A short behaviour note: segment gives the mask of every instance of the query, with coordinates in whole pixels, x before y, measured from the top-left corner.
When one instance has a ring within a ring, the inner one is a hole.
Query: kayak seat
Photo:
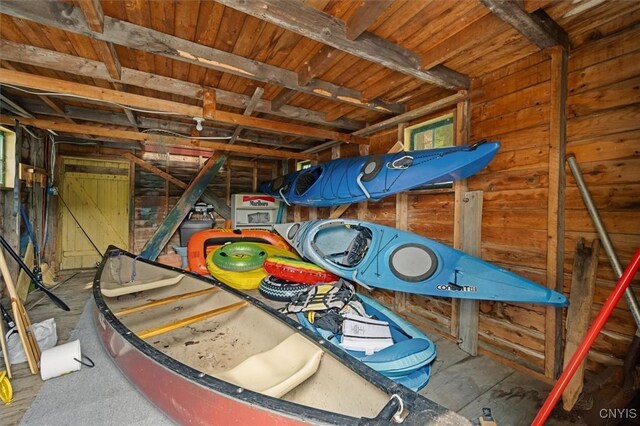
[[[368,231],[362,230],[357,234],[351,242],[342,261],[343,266],[351,267],[356,266],[364,257],[367,251],[370,240],[370,235]]]
[[[273,348],[247,358],[234,368],[215,375],[215,377],[246,389],[277,398],[281,397],[313,375],[318,368],[324,351],[299,334],[293,334]]]

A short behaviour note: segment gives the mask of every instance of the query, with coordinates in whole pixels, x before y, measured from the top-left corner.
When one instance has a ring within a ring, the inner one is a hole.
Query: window
[[[298,161],[296,164],[296,171],[299,171],[310,168],[312,164],[311,165],[311,160],[304,160],[302,161]]]
[[[453,128],[453,115],[448,115],[413,126],[405,128],[405,150],[409,151],[414,150],[430,149],[435,148],[440,148],[454,145]]]
[[[441,148],[455,145],[453,118],[452,113],[429,121],[405,128],[404,133],[404,143],[406,151]],[[453,187],[452,182],[445,182],[441,183],[424,185],[414,188],[417,190],[430,189],[449,188]]]

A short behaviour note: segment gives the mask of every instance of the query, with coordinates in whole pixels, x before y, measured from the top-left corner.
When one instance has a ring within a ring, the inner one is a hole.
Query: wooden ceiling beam
[[[467,76],[440,65],[428,70],[421,69],[421,61],[419,55],[368,32],[362,33],[357,40],[349,40],[346,36],[346,26],[342,21],[317,9],[295,0],[263,0],[257,1],[215,0],[224,5],[281,27],[353,55],[391,69],[414,77],[429,83],[451,89],[469,88],[469,80]]]
[[[71,123],[75,124],[72,118],[68,117],[63,110],[63,109],[47,96],[39,95],[38,94],[38,98],[44,102],[48,106],[66,120]],[[5,67],[9,69],[15,71],[19,71],[9,63],[5,63]]]
[[[345,22],[346,30],[346,38],[350,40],[355,40],[369,28],[393,2],[393,0],[378,0],[374,1],[360,0],[360,3],[355,13]]]
[[[264,89],[260,87],[257,87],[254,92],[250,101],[242,115],[249,116],[252,114],[254,110],[256,105],[264,92]],[[244,128],[243,126],[237,126],[229,141],[229,144],[233,144],[237,140],[241,133]]]
[[[109,80],[110,76],[103,63],[71,55],[13,42],[8,40],[0,40],[0,59],[36,66],[96,79]],[[202,100],[202,86],[194,83],[144,72],[124,67],[121,71],[121,77],[120,82],[124,84],[187,97]],[[333,121],[328,121],[323,113],[307,109],[285,105],[277,110],[272,110],[271,102],[261,99],[256,106],[256,111],[296,120],[301,120],[327,126],[356,130],[363,127],[363,123],[357,121],[344,119]],[[217,102],[222,105],[245,109],[251,98],[243,94],[216,89]]]
[[[2,0],[2,13],[8,15],[108,42],[166,57],[175,60],[238,76],[281,86],[308,94],[376,111],[390,113],[400,113],[405,111],[404,105],[392,104],[380,100],[362,101],[360,91],[339,86],[329,82],[317,80],[306,86],[299,85],[297,73],[288,70],[179,38],[175,36],[106,16],[104,18],[103,32],[92,31],[88,25],[82,11],[72,4],[55,0],[42,0],[37,2],[18,0]]]
[[[380,131],[425,115],[442,110],[455,105],[459,102],[469,98],[467,91],[460,91],[460,92],[410,111],[406,113],[377,123],[355,132],[354,135],[362,136]]]
[[[246,156],[253,156],[257,154],[269,157],[306,160],[315,160],[317,156],[297,152],[268,149],[251,146],[231,145],[224,143],[186,138],[128,131],[111,128],[56,122],[49,120],[19,118],[20,124],[27,125],[43,129],[48,129],[72,134],[97,136],[120,140],[135,141],[145,144],[196,148],[200,147],[220,151],[237,153]],[[16,126],[16,118],[0,114],[0,125]]]
[[[0,82],[35,89],[68,94],[105,102],[156,111],[167,114],[177,114],[189,117],[204,117],[202,107],[122,92],[76,83],[4,69],[0,69]],[[238,114],[217,110],[214,115],[213,121],[238,125],[270,132],[306,136],[310,136],[327,139],[333,139],[349,143],[368,144],[368,139],[356,137],[348,134],[300,125],[274,121],[253,117],[248,117]]]
[[[32,101],[25,101],[24,103],[34,115],[65,118],[70,118],[78,120],[93,122],[125,127],[130,126],[130,122],[125,115],[118,112],[71,106],[66,106],[64,110],[58,112],[47,108],[43,105]],[[172,121],[142,116],[138,116],[137,120],[139,127],[146,129],[153,129],[172,132],[185,135],[189,134],[193,127],[191,123]],[[239,141],[253,143],[259,145],[278,147],[282,145],[278,139],[265,137],[264,134],[257,134],[254,132],[248,134],[243,138],[236,139]],[[207,137],[213,137],[228,138],[232,135],[230,130],[204,126],[200,136]],[[306,149],[306,146],[298,145],[290,147],[296,149]]]
[[[498,17],[512,26],[525,37],[541,49],[559,45],[567,49],[569,48],[569,39],[567,33],[551,18],[540,8],[531,14],[524,9],[522,0],[481,0],[481,3],[487,7],[490,11]]]
[[[271,105],[272,111],[276,111],[283,107],[292,98],[298,93],[293,90],[287,89],[283,89],[276,97],[271,100]]]
[[[80,8],[83,12],[87,22],[88,27],[93,31],[99,32],[103,32],[104,22],[104,13],[99,0],[76,0],[76,2]]]
[[[331,46],[324,45],[311,59],[305,62],[302,68],[298,73],[298,83],[303,86],[308,84],[315,78],[329,69],[339,51]]]

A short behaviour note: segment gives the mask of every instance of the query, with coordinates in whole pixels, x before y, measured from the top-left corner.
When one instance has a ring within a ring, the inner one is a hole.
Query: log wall
[[[640,46],[637,41],[640,36],[638,25],[604,37],[597,41],[584,44],[571,53],[569,64],[567,110],[567,154],[575,155],[605,227],[609,233],[620,263],[624,269],[640,244]],[[589,355],[589,368],[598,369],[605,365],[621,365],[636,328],[624,298],[619,304],[597,339]],[[570,172],[568,172],[566,197],[565,272],[567,277],[572,266],[576,241],[582,237],[588,241],[596,238],[595,230]],[[604,250],[600,250],[600,255],[592,315],[593,320],[617,280]],[[640,279],[636,277],[632,285],[636,295],[640,296]],[[565,287],[571,283],[566,279]]]

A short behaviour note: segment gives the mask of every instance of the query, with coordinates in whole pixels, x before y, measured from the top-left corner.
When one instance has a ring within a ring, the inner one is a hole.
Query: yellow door
[[[102,259],[93,245],[103,254],[110,243],[127,250],[129,243],[129,201],[130,197],[129,178],[129,162],[83,159],[67,157],[62,157],[62,183],[60,190],[59,212],[61,212],[60,239],[61,257],[60,261],[61,269],[90,268]]]

